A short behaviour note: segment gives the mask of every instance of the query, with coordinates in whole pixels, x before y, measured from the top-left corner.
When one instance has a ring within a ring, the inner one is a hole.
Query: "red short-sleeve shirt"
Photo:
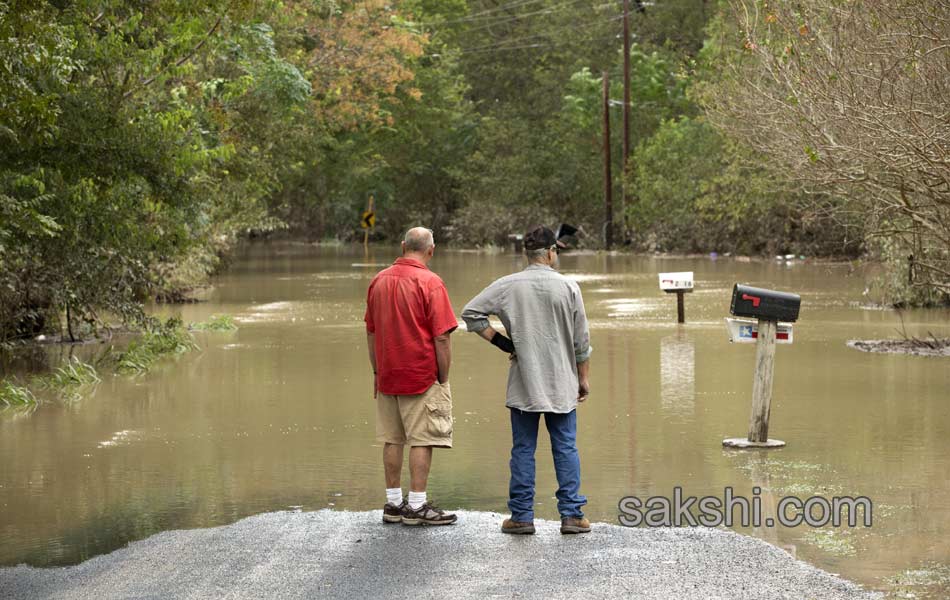
[[[422,262],[407,258],[398,258],[393,265],[377,274],[369,285],[365,318],[367,332],[375,334],[375,350],[379,392],[390,395],[414,395],[423,393],[437,380],[438,374],[434,338],[454,330],[458,325],[445,286],[440,277],[428,269]]]

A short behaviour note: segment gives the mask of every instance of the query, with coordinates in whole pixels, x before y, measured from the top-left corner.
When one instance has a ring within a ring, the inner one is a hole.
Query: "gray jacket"
[[[515,359],[510,362],[506,406],[529,412],[569,413],[576,408],[578,392],[577,364],[587,361],[591,353],[589,328],[579,285],[548,266],[532,264],[522,271],[496,280],[468,303],[461,314],[469,332],[480,332],[489,326],[489,315],[498,315],[515,346]]]

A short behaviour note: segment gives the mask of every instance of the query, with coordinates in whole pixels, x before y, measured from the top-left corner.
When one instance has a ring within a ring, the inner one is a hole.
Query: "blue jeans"
[[[513,442],[510,464],[511,475],[508,506],[515,521],[528,522],[534,519],[533,505],[535,490],[535,455],[540,417],[544,415],[545,424],[550,436],[555,469],[559,487],[556,493],[558,501],[558,510],[562,518],[567,517],[583,518],[581,507],[587,503],[586,497],[580,494],[580,464],[576,441],[576,410],[566,414],[552,413],[527,412],[510,408]]]

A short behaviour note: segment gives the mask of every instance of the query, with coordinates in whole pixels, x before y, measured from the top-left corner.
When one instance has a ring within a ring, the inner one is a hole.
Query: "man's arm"
[[[477,332],[480,336],[490,342],[495,334],[498,333],[494,328],[489,325],[485,328]]]
[[[509,354],[514,353],[515,349],[513,343],[509,338],[498,332],[490,325],[488,318],[490,314],[497,314],[499,296],[501,291],[497,281],[486,288],[463,308],[462,316],[468,331],[476,333],[502,350]]]
[[[375,322],[373,314],[373,293],[376,280],[375,277],[367,291],[366,310],[364,316],[364,320],[366,324],[368,354],[373,373],[374,383],[374,391],[373,395],[374,399],[377,397],[378,389],[378,383],[377,366],[375,352]]]
[[[450,339],[451,331],[434,338],[435,349],[438,371],[438,380],[440,384],[444,384],[448,382],[449,378],[449,373],[451,362],[451,343]]]
[[[430,331],[433,336],[434,347],[437,365],[437,379],[440,384],[448,383],[451,360],[451,350],[450,335],[457,328],[458,324],[446,289],[441,279],[434,278],[430,283],[427,305],[427,315]]]
[[[489,325],[485,328],[477,332],[482,337],[506,353],[513,354],[515,350],[512,340],[507,337],[503,334],[499,332]]]
[[[497,286],[497,282],[483,289],[479,294],[469,301],[463,309],[461,316],[466,325],[466,329],[470,332],[477,333],[484,335],[483,331],[487,329],[491,330],[489,322],[489,316],[496,313],[497,309],[497,295],[496,290]]]
[[[589,368],[590,362],[589,359],[581,363],[577,364],[578,380],[579,384],[578,397],[578,402],[583,402],[587,399],[590,390],[589,381]]]
[[[374,399],[377,395],[378,385],[377,386],[378,380],[375,350],[375,333],[367,332],[367,339],[369,359],[372,369],[374,377]]]
[[[590,335],[588,322],[582,296],[579,288],[575,284],[574,291],[573,338],[573,345],[575,353],[575,360],[578,365],[587,361],[591,355],[592,349],[590,345]]]
[[[591,352],[589,326],[581,292],[579,286],[575,286],[574,327],[574,338],[573,342],[578,376],[578,402],[584,402],[589,395],[590,388],[589,383],[589,369]]]

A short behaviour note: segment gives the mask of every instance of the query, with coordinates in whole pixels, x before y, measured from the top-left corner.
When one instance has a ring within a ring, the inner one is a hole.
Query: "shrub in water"
[[[149,370],[156,360],[165,355],[178,355],[196,349],[197,346],[179,318],[171,318],[164,323],[154,320],[149,322],[142,337],[130,343],[127,349],[118,356],[116,370],[122,373],[143,373]]]
[[[200,331],[213,331],[217,332],[226,331],[235,331],[237,327],[232,316],[228,315],[212,315],[209,320],[203,322],[193,323],[189,326],[191,330]]]

